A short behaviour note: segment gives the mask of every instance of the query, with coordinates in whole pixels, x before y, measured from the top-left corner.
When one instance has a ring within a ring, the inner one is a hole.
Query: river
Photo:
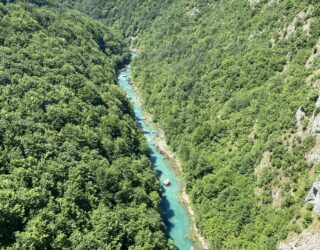
[[[151,152],[150,159],[164,191],[162,196],[160,205],[167,233],[174,243],[178,250],[188,250],[193,248],[193,243],[189,237],[191,234],[191,221],[188,213],[185,207],[180,200],[181,188],[178,177],[167,159],[157,149],[155,140],[158,134],[157,129],[145,119],[145,115],[140,102],[138,96],[133,87],[130,83],[129,80],[131,72],[131,68],[129,64],[125,70],[121,71],[118,77],[118,82],[121,87],[127,94],[134,108],[134,111],[138,125],[142,130],[145,136]],[[166,186],[162,183],[166,179],[170,179],[170,185]]]

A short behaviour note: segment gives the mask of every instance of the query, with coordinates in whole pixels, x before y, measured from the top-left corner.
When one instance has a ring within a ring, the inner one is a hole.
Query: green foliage
[[[313,220],[312,213],[310,211],[306,211],[306,213],[304,215],[303,220],[303,224],[306,229],[310,224],[311,224]]]
[[[306,208],[308,211],[312,211],[313,209],[313,204],[308,203],[306,207]]]
[[[160,14],[162,10],[167,9],[173,1],[171,0],[136,0],[126,1],[118,0],[108,1],[92,0],[88,1],[84,0],[57,0],[66,6],[77,9],[101,21],[106,24],[115,28],[127,36],[134,36],[138,35],[145,30],[150,27],[151,24],[155,19]]]
[[[141,52],[133,64],[133,74],[135,82],[141,90],[147,108],[164,129],[169,143],[182,159],[188,187],[194,203],[200,228],[204,234],[212,243],[212,249],[274,249],[279,241],[292,229],[290,223],[303,204],[308,167],[305,161],[305,155],[315,144],[314,138],[295,139],[295,113],[300,106],[307,116],[304,121],[305,130],[308,121],[313,112],[317,95],[310,84],[306,84],[306,79],[317,67],[317,60],[311,69],[306,69],[305,64],[318,40],[319,28],[319,4],[314,1],[282,1],[272,4],[262,1],[252,9],[247,0],[215,1],[191,1],[179,0],[165,6],[159,10],[159,14],[147,28],[139,31],[139,47]],[[298,20],[292,33],[281,31],[290,24],[302,10],[306,11],[311,3],[313,12],[309,16]],[[264,151],[270,151],[270,167],[262,170],[257,178],[254,168],[260,163]],[[275,206],[274,187],[279,187],[282,191],[281,200]],[[309,35],[303,28],[308,19],[312,21]],[[257,186],[263,191],[260,195],[254,195],[254,191]],[[127,7],[131,17],[137,15],[131,13],[132,9]],[[147,8],[133,11],[143,13]]]
[[[10,206],[0,210],[1,219],[0,238],[5,246],[17,239],[17,247],[48,246],[58,248],[76,245],[83,249],[91,249],[106,244],[115,249],[131,244],[132,249],[166,249],[159,219],[150,217],[150,211],[156,212],[159,196],[153,173],[149,171],[146,146],[134,124],[132,111],[124,95],[114,86],[114,68],[119,67],[127,56],[126,45],[120,42],[121,38],[112,31],[104,32],[102,26],[75,13],[61,13],[61,5],[76,8],[109,25],[129,37],[137,36],[132,45],[142,50],[133,63],[133,78],[141,91],[147,108],[164,129],[169,143],[182,159],[187,182],[201,231],[212,242],[212,249],[275,249],[278,242],[287,236],[289,231],[301,232],[301,228],[292,224],[299,214],[310,181],[305,155],[315,144],[314,137],[296,139],[295,113],[300,106],[307,116],[303,120],[303,129],[307,130],[318,93],[305,81],[319,65],[318,58],[309,70],[305,64],[319,38],[319,2],[314,0],[302,1],[261,1],[252,8],[247,0],[211,1],[204,0],[188,1],[123,0],[105,1],[62,1],[36,1],[38,5],[48,4],[55,7],[60,17],[44,8],[19,7],[8,4],[0,7],[1,24],[0,39],[3,62],[0,77],[0,101],[5,107],[1,109],[0,132],[1,151],[0,159],[4,200],[9,201]],[[270,153],[270,164],[257,174],[255,170],[265,151]],[[297,19],[292,33],[288,28],[303,9],[306,13],[310,4],[312,10],[308,16]],[[305,228],[312,223],[311,210],[302,217],[302,223]],[[282,190],[280,199],[277,203],[273,193],[276,186]],[[28,198],[19,195],[14,183],[21,185],[21,193],[30,191]],[[134,231],[141,224],[146,230]],[[131,218],[141,218],[139,225]],[[309,19],[310,30],[305,29]],[[8,238],[3,236],[6,227]],[[257,186],[261,191],[255,194]],[[101,222],[109,229],[103,229]]]
[[[0,3],[0,53],[1,57],[0,74],[0,248],[17,249],[167,249],[172,248],[165,235],[159,212],[160,188],[147,156],[148,152],[142,133],[138,130],[132,109],[125,95],[115,83],[116,70],[128,55],[127,46],[115,32],[75,11],[63,11],[58,13],[55,9],[28,4],[14,4],[5,2],[6,6]]]

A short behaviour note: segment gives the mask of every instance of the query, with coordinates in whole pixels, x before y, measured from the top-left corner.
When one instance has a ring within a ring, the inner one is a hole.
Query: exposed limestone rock
[[[286,61],[286,64],[284,65],[282,73],[286,72],[289,66],[289,61]]]
[[[269,6],[279,4],[280,0],[269,0],[268,4]]]
[[[316,212],[320,212],[320,196],[319,192],[318,192],[314,201],[314,211]]]
[[[320,115],[318,114],[313,120],[311,130],[312,133],[320,133]]]
[[[254,190],[256,196],[261,196],[263,192],[263,189],[259,187],[256,187]]]
[[[320,150],[314,150],[310,152],[306,155],[306,156],[308,163],[313,164],[314,164],[320,161]]]
[[[312,10],[311,5],[307,10],[303,10],[298,13],[298,14],[288,26],[283,29],[281,33],[281,37],[288,39],[289,37],[296,29],[298,21],[303,20],[307,17],[312,13]]]
[[[306,34],[307,32],[307,35],[311,35],[310,34],[311,23],[312,19],[308,19],[304,25],[303,26],[303,30]]]
[[[318,179],[313,185],[310,190],[305,200],[306,203],[310,203],[314,205],[314,211],[319,212],[320,212],[320,182]]]
[[[252,31],[248,38],[248,40],[252,41],[259,35],[263,33],[262,31]]]
[[[313,85],[314,89],[320,91],[320,79],[317,79],[314,83]]]
[[[248,135],[249,140],[254,141],[256,140],[256,136],[257,130],[256,123],[253,127],[252,131],[249,135],[249,137]]]
[[[259,4],[261,0],[248,0],[249,2],[250,7],[253,8],[258,4]]]
[[[297,127],[301,126],[303,122],[303,118],[305,117],[305,114],[302,110],[300,106],[295,115],[296,119],[296,125]]]
[[[315,199],[317,194],[318,194],[320,187],[320,182],[318,179],[313,185],[308,194],[305,200],[305,202],[314,201]]]
[[[296,235],[296,234],[289,237],[284,241],[282,241],[279,245],[279,249],[282,250],[319,250],[320,248],[320,234],[319,229],[313,228],[309,228],[305,230],[301,233],[302,234]]]
[[[253,8],[262,1],[260,0],[248,0],[250,7]],[[268,5],[271,6],[279,3],[281,1],[279,0],[268,0]]]
[[[315,81],[320,77],[320,69],[316,69],[318,70],[315,70],[312,74],[307,77],[305,82],[308,84],[311,84]]]
[[[255,176],[259,177],[261,174],[263,170],[264,169],[271,166],[271,153],[269,151],[265,151],[263,154],[261,161],[258,166],[256,166],[254,174],[255,174]]]
[[[316,141],[316,145],[312,148],[310,152],[306,154],[306,158],[308,163],[310,164],[314,164],[319,162],[320,160],[320,136],[317,136]]]
[[[277,187],[273,189],[272,194],[273,201],[272,204],[273,207],[278,209],[281,208],[281,189],[278,187]]]
[[[290,23],[285,27],[278,31],[277,35],[269,40],[273,47],[275,45],[277,41],[285,39],[287,39],[295,32],[298,25],[297,25],[300,21],[304,22],[303,30],[308,34],[309,34],[311,22],[310,18],[309,18],[313,11],[313,10],[312,6],[308,6],[310,7],[306,10],[303,10],[298,13],[297,16],[295,16],[291,23]],[[276,37],[277,37],[277,39],[275,38]]]
[[[194,7],[188,10],[187,11],[187,15],[190,16],[195,16],[199,14],[200,12],[200,10],[196,7]]]
[[[320,114],[316,115],[315,116],[316,112],[314,111],[310,119],[310,120],[307,131],[305,132],[308,134],[314,134],[316,137],[316,143],[315,145],[306,155],[307,162],[310,164],[314,164],[319,162],[320,160]],[[318,100],[317,103],[314,105],[317,107]]]
[[[318,43],[316,45],[313,49],[312,53],[307,60],[305,66],[307,68],[311,68],[315,59],[319,56],[320,52],[320,41],[318,41]]]
[[[319,108],[320,106],[320,96],[318,96],[318,98],[315,105],[316,105],[316,108]]]

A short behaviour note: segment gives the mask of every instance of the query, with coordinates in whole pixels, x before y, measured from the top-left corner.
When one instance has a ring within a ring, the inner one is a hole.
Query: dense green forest
[[[0,5],[0,54],[1,58],[0,71],[0,249],[171,249],[172,244],[167,240],[159,210],[160,186],[150,165],[147,145],[135,122],[133,111],[124,93],[120,90],[115,81],[116,71],[128,56],[128,46],[118,33],[87,17],[79,12],[66,10],[54,1],[29,1],[35,4],[19,3],[8,3],[4,0]]]
[[[178,155],[182,163],[188,190],[195,208],[197,223],[213,249],[273,249],[292,232],[298,233],[318,221],[320,217],[304,204],[305,196],[320,171],[317,161],[310,165],[309,152],[319,153],[319,139],[313,132],[313,121],[320,111],[315,105],[319,94],[320,4],[317,0],[214,0],[166,0],[115,0],[105,1],[29,0],[39,6],[2,3],[0,10],[1,19],[0,118],[0,207],[0,241],[2,247],[25,248],[68,248],[76,246],[80,249],[100,248],[107,245],[112,249],[168,249],[170,244],[165,237],[158,207],[160,191],[148,159],[148,149],[133,119],[133,112],[125,96],[114,84],[115,70],[127,59],[129,42],[133,38],[140,52],[133,62],[133,79],[142,94],[145,106],[165,131],[170,146]],[[100,21],[94,21],[75,11],[64,11],[74,8]],[[297,119],[298,109],[302,115]]]
[[[160,13],[168,8],[173,1],[174,0],[130,0],[132,1],[126,0],[125,1],[119,0],[106,1],[96,0],[89,0],[91,1],[83,0],[57,0],[64,6],[70,8],[75,8],[99,20],[105,24],[113,27],[123,34],[126,37],[134,37],[140,34],[149,28],[156,17],[160,15]]]
[[[146,106],[165,130],[169,143],[178,154],[183,162],[188,188],[191,194],[201,231],[210,241],[213,249],[275,249],[279,241],[285,238],[290,231],[299,232],[310,225],[317,216],[301,209],[304,205],[304,198],[315,176],[309,174],[314,170],[306,163],[305,154],[314,146],[314,139],[306,133],[301,136],[297,135],[295,114],[300,106],[305,113],[304,130],[309,126],[307,118],[312,116],[318,93],[306,79],[318,67],[317,59],[309,69],[305,67],[307,59],[312,55],[320,34],[319,17],[320,7],[318,1],[263,1],[252,7],[247,0],[231,0],[227,1],[178,1],[165,13],[166,18],[159,17],[141,39],[141,55],[133,64],[135,82],[142,91]],[[260,164],[262,158],[265,163]]]
[[[285,238],[290,231],[299,232],[310,225],[317,216],[309,211],[302,210],[306,193],[317,176],[309,174],[317,169],[306,164],[305,155],[313,146],[315,142],[314,138],[305,133],[301,136],[297,134],[295,114],[300,106],[305,113],[304,130],[308,128],[308,117],[311,118],[318,92],[312,86],[316,79],[309,83],[305,80],[319,67],[319,58],[309,67],[305,67],[309,56],[318,52],[314,48],[318,41],[320,33],[319,5],[318,1],[251,1],[259,3],[251,7],[248,0],[229,0],[225,1],[178,1],[165,12],[166,19],[160,16],[142,37],[140,45],[141,55],[133,64],[135,82],[142,91],[146,106],[165,130],[169,143],[178,154],[183,162],[188,188],[191,194],[201,231],[210,241],[213,249],[275,249],[279,241]],[[267,164],[260,164],[261,160]]]
[[[315,144],[315,135],[309,132],[313,119],[320,111],[314,107],[320,90],[317,81],[319,73],[318,44],[320,32],[320,4],[313,0],[284,0],[280,1],[266,0],[255,1],[239,0],[209,1],[205,0],[147,1],[77,1],[76,7],[109,25],[121,28],[127,36],[137,36],[140,53],[133,63],[134,81],[142,92],[146,107],[153,115],[155,120],[164,128],[169,144],[178,154],[183,164],[188,189],[191,194],[200,229],[210,242],[212,249],[274,249],[280,240],[286,238],[289,232],[300,232],[317,220],[317,216],[304,206],[304,198],[319,170],[318,166],[307,164],[306,157]],[[295,115],[299,107],[303,114],[300,127]]]

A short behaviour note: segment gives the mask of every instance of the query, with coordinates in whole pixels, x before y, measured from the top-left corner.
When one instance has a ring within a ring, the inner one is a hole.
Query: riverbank
[[[134,91],[143,110],[143,115],[145,119],[158,133],[154,141],[155,145],[162,155],[164,155],[171,164],[175,172],[179,178],[179,182],[182,187],[180,193],[179,198],[187,210],[191,219],[192,231],[192,237],[195,241],[201,250],[209,250],[209,245],[206,240],[201,234],[195,222],[195,214],[191,202],[190,198],[186,190],[186,186],[183,180],[183,170],[180,162],[178,158],[174,152],[170,149],[166,141],[164,132],[159,126],[159,125],[154,122],[151,114],[144,109],[143,100],[139,91],[131,78],[130,77],[129,81]]]
[[[165,226],[165,230],[167,234],[173,241],[177,249],[182,250],[194,250],[195,242],[190,239],[192,229],[191,218],[186,207],[179,197],[182,189],[179,179],[180,179],[173,167],[173,166],[159,150],[156,145],[155,139],[158,133],[152,123],[147,121],[137,94],[129,80],[131,76],[131,67],[129,63],[127,67],[120,71],[118,75],[118,84],[126,93],[129,100],[132,105],[135,116],[139,127],[144,134],[148,146],[150,150],[149,158],[156,175],[161,185],[163,190],[159,205],[162,212],[162,219]],[[169,181],[171,185],[166,185],[165,182]]]

